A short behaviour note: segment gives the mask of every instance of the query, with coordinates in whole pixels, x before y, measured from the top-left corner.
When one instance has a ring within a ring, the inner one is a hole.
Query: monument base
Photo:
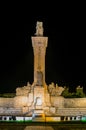
[[[32,121],[35,122],[45,122],[45,115],[43,109],[38,109],[34,110],[32,117]]]

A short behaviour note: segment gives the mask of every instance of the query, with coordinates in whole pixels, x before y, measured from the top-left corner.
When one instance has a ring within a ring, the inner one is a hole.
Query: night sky
[[[84,29],[84,18],[80,11],[68,10],[59,8],[55,11],[48,8],[45,12],[43,11],[39,13],[39,11],[41,8],[38,10],[35,8],[33,12],[30,12],[29,7],[27,7],[23,9],[23,7],[19,8],[19,6],[15,8],[13,7],[7,8],[7,9],[4,7],[6,10],[3,9],[1,17],[0,32],[1,30],[0,39],[0,93],[11,92],[15,92],[16,87],[22,87],[27,84],[28,80],[32,85],[33,81],[33,74],[34,68],[33,51],[31,39],[31,36],[34,36],[36,24],[37,21],[41,21],[43,22],[44,32],[44,36],[48,36],[48,46],[46,52],[46,83],[49,85],[51,82],[58,83],[59,86],[69,86],[69,87],[71,91],[75,91],[76,86],[80,85],[84,87],[84,92],[86,92],[86,67],[85,63],[86,55],[85,42],[86,44]]]

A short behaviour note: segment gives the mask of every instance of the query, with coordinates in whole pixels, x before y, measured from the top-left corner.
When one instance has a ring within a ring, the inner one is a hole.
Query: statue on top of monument
[[[43,36],[43,30],[44,32],[43,27],[43,22],[41,22],[37,21],[36,26],[36,31],[35,35],[38,36]]]

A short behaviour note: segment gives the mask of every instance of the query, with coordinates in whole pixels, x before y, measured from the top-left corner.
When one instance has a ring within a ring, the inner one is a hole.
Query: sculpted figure
[[[55,88],[53,81],[49,86],[48,89],[50,94],[53,95],[51,94],[55,92],[55,90],[54,92]]]
[[[60,96],[61,94],[64,90],[64,88],[59,86],[58,85],[57,83],[55,87],[55,84],[53,82],[49,85],[48,90],[52,97],[53,96]]]
[[[36,31],[35,35],[38,36],[43,36],[43,22],[41,22],[37,21],[36,27]]]
[[[57,87],[56,85],[56,96],[60,96],[64,90],[64,88],[62,87],[57,86],[59,87]]]
[[[29,82],[28,81],[27,86],[21,87],[16,88],[16,95],[19,96],[23,96],[28,95],[29,91],[30,93],[31,87],[31,86]]]

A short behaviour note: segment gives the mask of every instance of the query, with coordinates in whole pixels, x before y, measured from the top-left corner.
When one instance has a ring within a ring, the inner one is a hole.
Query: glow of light
[[[37,105],[41,105],[42,104],[42,100],[39,98],[38,97],[37,104]]]

